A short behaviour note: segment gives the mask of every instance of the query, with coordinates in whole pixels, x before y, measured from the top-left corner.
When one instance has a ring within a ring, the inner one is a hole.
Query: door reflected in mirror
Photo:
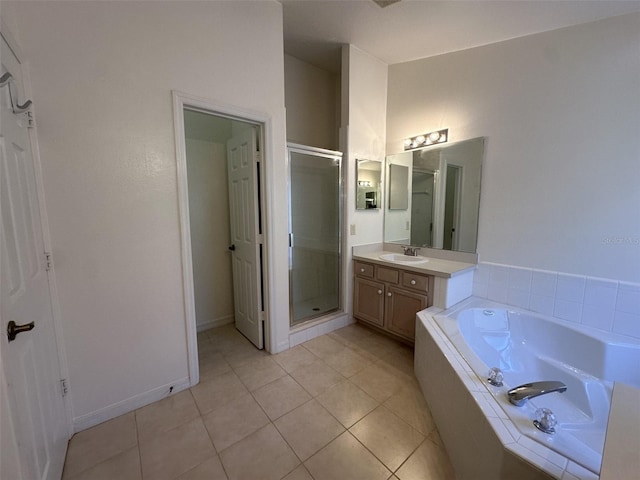
[[[474,253],[476,252],[482,160],[484,155],[484,137],[469,140],[436,147],[428,147],[387,156],[386,161],[387,178],[390,178],[390,172],[400,166],[408,167],[408,177],[404,186],[408,191],[408,209],[400,210],[387,207],[384,213],[384,242]],[[404,187],[396,184],[395,188],[400,190]]]
[[[357,180],[356,189],[356,209],[360,210],[371,209],[379,209],[381,198],[381,183],[382,161],[359,159],[356,164],[356,176]]]

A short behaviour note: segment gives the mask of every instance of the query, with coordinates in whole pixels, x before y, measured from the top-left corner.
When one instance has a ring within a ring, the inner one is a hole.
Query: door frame
[[[49,253],[49,269],[47,273],[48,287],[52,312],[52,325],[54,333],[59,367],[61,377],[60,381],[65,381],[67,386],[70,386],[69,366],[65,346],[62,321],[62,316],[57,287],[52,244],[44,186],[41,158],[39,148],[37,128],[37,106],[33,103],[30,108],[33,114],[34,122],[33,127],[28,129],[29,139],[32,153],[37,200],[40,212],[40,222],[42,230],[44,253]],[[14,54],[19,62],[22,76],[22,87],[24,91],[25,98],[33,98],[29,65],[25,60],[22,52],[12,33],[3,20],[0,20],[0,34]],[[63,396],[63,401],[65,408],[65,420],[68,439],[75,433],[73,422],[72,392],[70,387]],[[5,324],[1,323],[3,330]]]
[[[184,120],[184,108],[191,109],[216,116],[258,125],[261,131],[259,140],[261,145],[260,188],[260,208],[263,221],[263,249],[262,274],[264,289],[264,349],[271,352],[270,294],[269,281],[269,249],[266,184],[264,162],[271,161],[268,145],[272,136],[271,118],[264,113],[250,110],[174,90],[172,92],[177,168],[178,198],[180,225],[182,270],[188,360],[190,387],[199,383],[199,371],[193,271],[189,209],[187,166]]]

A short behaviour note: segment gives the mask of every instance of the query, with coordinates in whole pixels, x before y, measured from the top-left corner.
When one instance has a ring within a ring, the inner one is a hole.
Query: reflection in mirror
[[[409,168],[403,165],[391,164],[389,167],[389,186],[388,190],[389,194],[389,210],[408,210],[408,190]]]
[[[381,198],[381,184],[382,162],[375,160],[363,160],[357,160],[356,167],[356,176],[357,180],[356,191],[356,209],[379,209]]]
[[[387,156],[387,172],[391,173],[398,164],[408,168],[408,177],[403,185],[411,192],[408,196],[409,205],[406,210],[385,209],[385,227],[384,238],[385,242],[475,253],[476,251],[482,158],[484,154],[484,138],[478,138],[437,147],[429,147]]]

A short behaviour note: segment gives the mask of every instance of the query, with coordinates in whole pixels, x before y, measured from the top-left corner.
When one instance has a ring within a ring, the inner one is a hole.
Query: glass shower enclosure
[[[342,154],[338,152],[288,143],[289,185],[289,249],[290,323],[293,326],[341,309],[341,304],[342,182]]]

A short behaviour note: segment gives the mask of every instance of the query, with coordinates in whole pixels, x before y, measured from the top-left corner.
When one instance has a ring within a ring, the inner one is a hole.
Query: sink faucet
[[[417,252],[421,249],[419,247],[407,246],[402,246],[404,253],[404,255],[411,256],[417,256]]]
[[[567,390],[567,386],[563,383],[559,381],[541,381],[539,382],[534,382],[521,385],[509,390],[507,394],[509,400],[514,406],[523,406],[528,399],[554,392],[564,392]]]

